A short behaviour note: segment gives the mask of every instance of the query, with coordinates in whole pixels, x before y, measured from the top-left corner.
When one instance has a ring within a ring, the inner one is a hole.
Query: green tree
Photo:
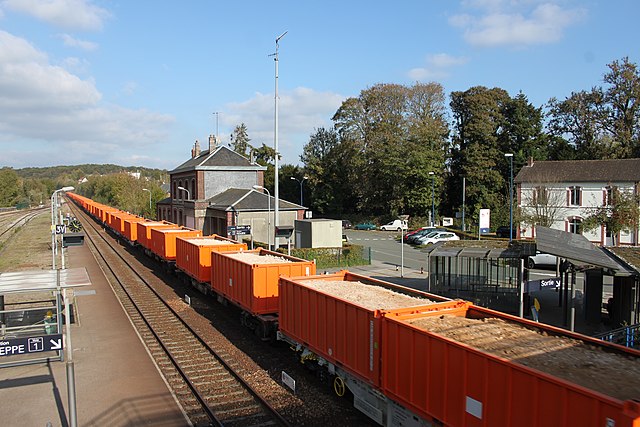
[[[235,127],[233,132],[230,137],[231,143],[231,147],[235,152],[240,154],[244,156],[248,156],[248,150],[250,147],[249,142],[251,141],[248,135],[246,124],[242,123]]]
[[[584,209],[585,217],[582,223],[582,227],[588,231],[603,226],[610,232],[612,237],[614,246],[618,246],[617,235],[622,231],[628,231],[633,229],[637,229],[640,218],[640,196],[629,192],[621,191],[616,188],[612,188],[611,197],[608,204],[604,204],[598,207]]]
[[[5,167],[0,169],[0,206],[6,207],[10,206],[14,206],[18,203],[21,190],[21,185],[19,175],[11,168]]]

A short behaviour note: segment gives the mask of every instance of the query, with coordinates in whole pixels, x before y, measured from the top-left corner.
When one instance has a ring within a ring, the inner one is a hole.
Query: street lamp
[[[274,196],[275,202],[274,223],[276,227],[279,225],[279,157],[280,155],[278,146],[279,116],[278,75],[279,58],[278,54],[279,46],[279,42],[288,32],[287,30],[275,39],[276,48],[274,56],[275,66],[275,75],[274,118],[274,151],[275,149],[274,157]],[[276,237],[275,241],[276,247],[278,243],[278,240]]]
[[[268,245],[270,250],[272,249],[271,244],[271,232],[270,219],[271,213],[270,200],[271,196],[269,190],[262,186],[255,185],[251,188],[258,190],[266,191],[268,195],[268,222],[267,227],[268,241]]]
[[[298,182],[300,186],[300,205],[303,206],[303,185],[304,181],[308,179],[308,178],[309,177],[305,176],[300,180],[299,180],[293,176],[289,178]]]
[[[509,158],[510,164],[510,228],[509,237],[510,242],[513,238],[513,153],[505,153],[504,156]]]
[[[56,268],[56,252],[57,246],[56,241],[57,229],[56,231],[57,215],[57,194],[60,192],[73,191],[75,188],[72,186],[68,186],[54,191],[51,196],[51,221],[52,243],[52,264],[54,271]]]
[[[181,186],[176,187],[180,190],[185,191],[187,194],[187,200],[191,200],[190,191],[185,188]]]
[[[144,188],[141,190],[149,192],[149,208],[151,212],[152,204],[152,196],[151,191],[145,188]]]
[[[431,227],[435,226],[435,200],[434,196],[435,180],[435,173],[432,171],[428,173],[432,178],[432,202],[431,223]]]

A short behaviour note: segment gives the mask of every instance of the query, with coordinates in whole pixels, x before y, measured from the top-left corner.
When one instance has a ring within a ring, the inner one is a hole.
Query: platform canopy
[[[613,273],[622,275],[629,274],[628,269],[608,255],[603,249],[597,246],[592,243],[582,235],[544,227],[536,226],[535,230],[536,236],[536,246],[538,251],[551,254],[574,261],[585,264],[612,270]]]
[[[55,270],[32,270],[0,273],[0,295],[12,293],[35,291],[54,291],[58,288],[70,288],[91,285],[91,282],[85,267],[79,268],[74,268]]]

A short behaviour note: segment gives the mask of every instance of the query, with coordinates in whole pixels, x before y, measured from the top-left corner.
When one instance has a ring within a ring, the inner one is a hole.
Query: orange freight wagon
[[[213,235],[202,237],[193,237],[187,238],[179,235],[176,241],[176,266],[199,283],[205,283],[209,288],[211,280],[211,252],[227,252],[232,251],[247,250],[247,245],[218,235]]]
[[[154,228],[179,228],[179,226],[175,224],[169,222],[163,221],[147,221],[136,223],[137,233],[137,240],[139,244],[148,250],[152,250],[151,245],[151,230]]]
[[[113,230],[122,235],[124,235],[125,231],[125,220],[132,219],[145,219],[136,215],[120,211],[122,212],[112,213],[110,216],[110,221],[109,225]]]
[[[640,427],[640,352],[556,328],[465,303],[457,309],[420,313],[387,313],[383,319],[382,346],[383,393],[426,420],[436,419],[448,426],[481,427],[533,426],[586,427]]]
[[[176,260],[176,239],[178,236],[183,237],[196,237],[201,236],[201,231],[184,227],[174,228],[151,227],[151,251],[163,260],[172,261]]]
[[[416,308],[436,307],[442,304],[450,305],[458,303],[446,298],[344,271],[333,274],[308,277],[280,278],[280,303],[279,324],[280,332],[297,343],[302,343],[311,351],[370,385],[377,387],[381,382],[380,373],[381,318],[386,310],[407,306]]]
[[[224,296],[252,315],[274,314],[278,312],[278,281],[280,276],[291,276],[314,275],[316,271],[316,266],[314,262],[262,249],[238,252],[211,252],[211,284],[214,291]]]

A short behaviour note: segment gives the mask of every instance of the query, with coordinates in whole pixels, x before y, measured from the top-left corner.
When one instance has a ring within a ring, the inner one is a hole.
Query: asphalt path
[[[371,248],[371,255],[372,259],[387,264],[399,266],[403,264],[405,268],[420,270],[420,268],[427,269],[427,255],[418,248],[408,244],[400,244],[400,233],[393,231],[373,231],[351,230],[344,231],[351,243]]]

